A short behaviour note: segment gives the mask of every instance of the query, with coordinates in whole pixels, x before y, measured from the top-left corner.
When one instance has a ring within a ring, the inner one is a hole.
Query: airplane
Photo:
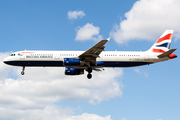
[[[84,70],[88,72],[87,76],[88,80],[92,78],[92,71],[99,71],[103,70],[104,67],[133,67],[138,66],[147,65],[168,60],[178,57],[177,56],[176,54],[171,54],[177,49],[169,49],[170,47],[171,42],[173,33],[173,30],[166,30],[160,37],[153,45],[149,50],[143,52],[131,51],[104,51],[105,46],[104,45],[108,42],[106,41],[110,41],[110,38],[102,40],[92,47],[86,51],[26,51],[28,50],[22,51],[18,51],[13,53],[2,61],[6,64],[16,66],[22,66],[22,70],[21,74],[24,75],[25,67],[65,67],[65,75],[79,75],[84,74]]]

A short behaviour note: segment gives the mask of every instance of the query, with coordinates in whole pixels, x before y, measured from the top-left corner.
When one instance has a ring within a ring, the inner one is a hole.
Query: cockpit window
[[[11,56],[15,56],[15,54],[11,54]]]

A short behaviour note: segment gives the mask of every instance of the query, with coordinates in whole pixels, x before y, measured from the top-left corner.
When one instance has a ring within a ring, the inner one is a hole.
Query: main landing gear
[[[22,70],[21,75],[24,75],[25,74],[24,69],[25,71],[25,66],[23,66]]]
[[[87,73],[87,78],[90,79],[92,78],[92,74],[91,74],[92,72],[92,68],[88,68],[87,70],[88,74]]]

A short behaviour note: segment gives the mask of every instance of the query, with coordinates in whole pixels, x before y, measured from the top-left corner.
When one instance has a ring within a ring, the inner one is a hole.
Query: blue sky
[[[64,68],[26,68],[26,76],[20,76],[21,68],[4,65],[2,62],[0,65],[0,114],[0,119],[10,120],[13,119],[24,119],[29,120],[36,119],[40,119],[57,120],[55,119],[72,120],[80,119],[89,120],[93,119],[108,120],[159,120],[180,119],[180,103],[179,72],[180,68],[178,67],[180,60],[177,58],[175,59],[151,65],[131,68],[108,68],[103,72],[93,72],[93,80],[87,80],[86,75],[76,76],[73,77],[64,75]],[[1,43],[0,52],[0,59],[2,60],[12,52],[23,50],[87,50],[102,39],[112,37],[111,41],[106,44],[105,51],[112,51],[116,50],[121,51],[144,51],[149,49],[165,30],[170,29],[174,29],[174,34],[171,48],[179,48],[180,30],[180,16],[178,12],[180,3],[178,0],[142,0],[138,1],[132,0],[127,1],[123,0],[103,1],[104,0],[94,1],[59,1],[55,0],[51,1],[41,0],[37,1],[19,0],[14,1],[12,0],[6,1],[0,0],[0,39]],[[74,12],[69,17],[67,12]],[[174,53],[179,55],[179,49]],[[72,16],[76,16],[74,19]]]

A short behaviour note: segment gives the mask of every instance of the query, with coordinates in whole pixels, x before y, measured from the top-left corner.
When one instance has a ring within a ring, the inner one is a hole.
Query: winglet
[[[110,42],[111,37],[110,37],[105,40],[108,40]]]

